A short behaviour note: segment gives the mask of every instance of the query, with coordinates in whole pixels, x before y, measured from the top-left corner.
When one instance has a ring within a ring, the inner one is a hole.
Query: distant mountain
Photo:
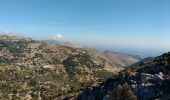
[[[124,66],[128,66],[137,62],[143,59],[140,58],[140,56],[128,54],[126,53],[116,52],[108,50],[107,50],[105,51],[104,52],[105,56],[109,59],[115,59],[115,61],[119,62],[120,65]]]
[[[22,36],[13,36],[10,34],[2,34],[4,35],[0,35],[0,40],[3,41],[22,41],[20,40],[32,41],[32,39],[31,38],[27,38]]]
[[[59,41],[58,41],[51,39],[47,40],[42,40],[40,41],[46,42],[50,44],[61,44],[63,42]]]
[[[155,59],[152,57],[147,57],[143,59],[138,62],[133,64],[128,67],[131,67],[141,65],[145,62],[151,61]]]
[[[51,39],[49,40],[42,40],[42,42],[44,42],[55,45],[60,45],[67,46],[75,48],[85,48],[79,45],[73,44],[67,41],[59,41]]]
[[[151,60],[147,60],[140,64],[133,67],[131,67],[122,71],[117,75],[102,82],[96,83],[90,87],[85,88],[83,91],[81,91],[77,97],[77,100],[170,100],[170,52],[168,53],[164,53],[163,55],[156,57]]]
[[[133,55],[126,53],[120,52],[116,52],[108,50],[104,51],[104,52],[96,50],[96,49],[89,48],[87,47],[74,44],[71,43],[66,41],[63,42],[54,40],[46,40],[43,42],[46,42],[52,44],[56,44],[70,47],[82,49],[87,51],[87,52],[91,51],[89,52],[93,55],[99,55],[108,60],[110,60],[110,62],[113,62],[118,64],[124,67],[126,67],[130,66],[130,65],[135,63],[143,59],[139,58],[141,57],[137,55]]]

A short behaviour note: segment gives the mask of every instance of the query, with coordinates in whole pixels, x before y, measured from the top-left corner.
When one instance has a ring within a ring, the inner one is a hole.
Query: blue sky
[[[44,39],[49,38],[57,34],[61,34],[65,40],[80,44],[87,45],[91,47],[106,49],[112,49],[126,51],[137,52],[137,50],[141,52],[150,51],[150,53],[157,52],[163,52],[170,51],[170,0],[0,0],[0,32],[8,31],[17,34],[27,35],[37,39]]]

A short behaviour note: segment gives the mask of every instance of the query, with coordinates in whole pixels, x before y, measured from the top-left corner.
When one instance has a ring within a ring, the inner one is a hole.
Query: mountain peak
[[[22,36],[15,36],[11,34],[1,34],[0,36],[0,40],[7,41],[19,41],[24,40],[29,41],[33,40],[31,38],[27,38]]]

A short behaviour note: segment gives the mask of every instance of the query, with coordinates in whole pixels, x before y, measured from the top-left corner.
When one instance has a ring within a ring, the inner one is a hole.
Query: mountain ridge
[[[110,50],[106,50],[105,52],[104,50],[104,54],[109,58],[111,58],[117,60],[119,62],[120,62],[121,65],[127,67],[130,65],[131,65],[141,60],[142,60],[140,56],[136,55],[132,55],[127,53],[117,52],[115,52]]]
[[[104,56],[103,52],[94,49],[88,48],[78,48],[72,45],[68,45],[52,44],[42,41],[38,41],[23,37],[19,38],[16,36],[4,35],[0,37],[6,37],[4,38],[0,38],[0,72],[1,70],[0,77],[0,87],[5,87],[0,90],[1,94],[0,93],[0,98],[13,99],[35,99],[39,98],[52,99],[61,99],[60,96],[68,94],[76,94],[82,88],[92,84],[92,83],[103,80],[116,74],[125,68],[113,59],[109,59]]]

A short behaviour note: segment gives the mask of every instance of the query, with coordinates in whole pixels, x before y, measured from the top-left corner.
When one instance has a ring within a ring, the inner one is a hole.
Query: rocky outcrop
[[[84,90],[80,94],[78,97],[78,100],[87,100],[105,100],[109,99],[114,100],[137,100],[135,99],[142,100],[169,100],[170,98],[170,84],[169,86],[170,80],[170,53],[167,53],[155,58],[154,59],[153,61],[145,62],[141,65],[129,68],[119,73],[118,75],[103,82],[94,87],[93,86]],[[131,87],[127,90],[126,88],[123,93],[122,91],[123,91],[121,87],[124,87],[125,84],[127,84],[126,87]],[[131,99],[126,98],[127,96],[131,97]],[[127,92],[130,91],[131,91],[132,88],[132,92]],[[119,87],[120,89],[120,90],[118,89]],[[90,99],[88,98],[91,97]]]

